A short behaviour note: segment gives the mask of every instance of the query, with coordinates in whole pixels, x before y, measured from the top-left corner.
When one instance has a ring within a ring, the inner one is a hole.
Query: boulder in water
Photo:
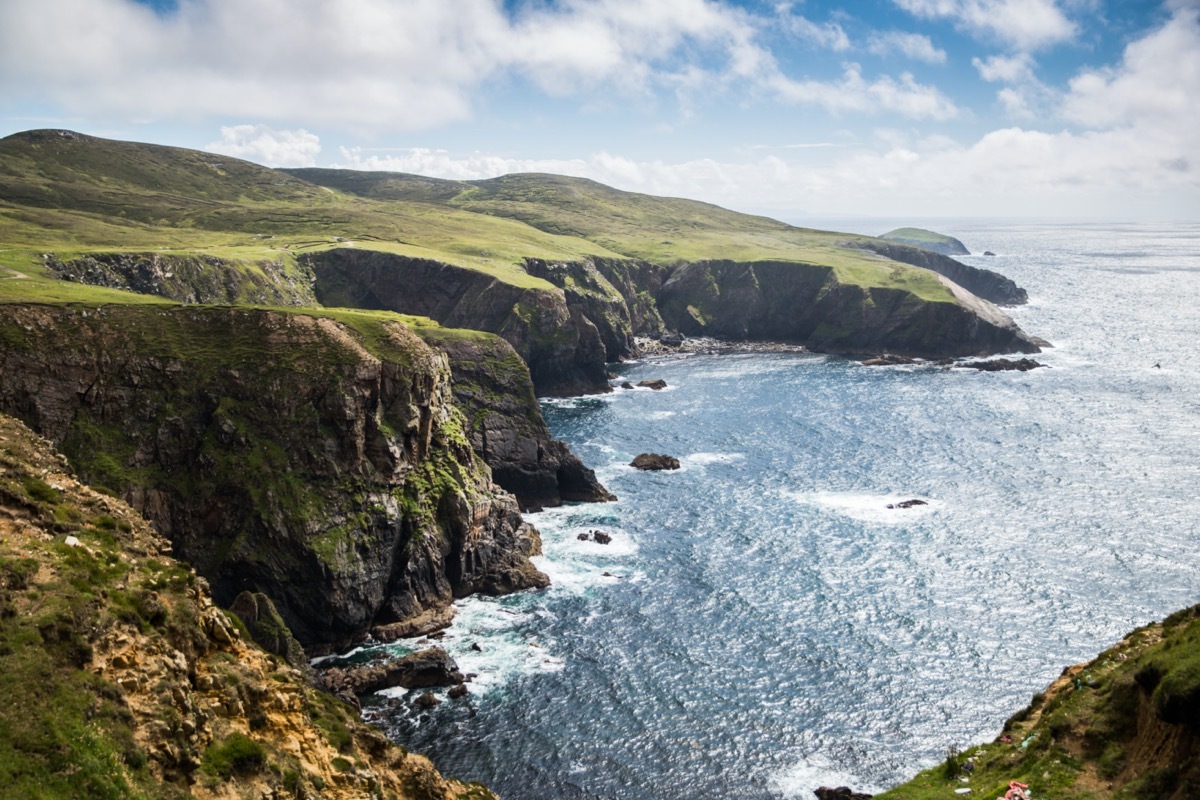
[[[668,455],[648,453],[643,453],[634,458],[630,465],[640,470],[647,471],[672,470],[679,469],[681,465],[678,459]]]

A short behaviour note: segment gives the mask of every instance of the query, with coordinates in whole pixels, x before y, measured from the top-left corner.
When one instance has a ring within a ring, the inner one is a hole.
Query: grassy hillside
[[[1200,797],[1200,605],[1135,631],[1091,662],[1069,668],[1043,693],[1036,695],[1029,706],[1009,719],[997,741],[948,756],[946,762],[877,797],[881,800],[929,800],[954,796],[954,789],[971,788],[971,796],[989,799],[1004,795],[1011,780],[1027,784],[1034,798],[1069,798],[1073,800],[1189,800]]]
[[[639,258],[666,264],[708,259],[792,261],[833,266],[840,281],[863,286],[906,288],[926,300],[950,302],[950,295],[931,274],[841,244],[865,237],[804,229],[694,201],[623,192],[584,179],[528,174],[466,183],[387,173],[363,173],[346,170],[273,170],[233,158],[177,148],[108,140],[65,131],[31,131],[0,139],[0,246],[0,265],[18,268],[30,252],[154,251],[213,255],[246,266],[268,258],[289,261],[298,252],[352,246],[441,261],[478,270],[519,286],[550,289],[549,284],[524,272],[524,259],[577,260],[591,256]]]
[[[703,260],[762,261],[790,261],[834,267],[839,281],[860,286],[906,289],[929,301],[951,301],[950,292],[931,274],[846,245],[869,237],[794,227],[772,219],[743,214],[693,200],[659,197],[622,191],[586,179],[544,174],[516,174],[489,180],[456,182],[395,173],[300,169],[286,172],[326,186],[371,199],[427,203],[520,221],[546,233],[583,239],[627,257],[671,264]]]
[[[466,266],[521,286],[553,289],[549,283],[529,276],[520,267],[526,257],[563,260],[618,255],[587,241],[548,234],[515,221],[420,203],[366,200],[240,160],[178,148],[107,140],[63,131],[33,131],[0,139],[0,264],[23,271],[19,265],[30,266],[29,255],[50,250],[58,254],[123,251],[203,253],[250,265],[265,258],[290,260],[297,252],[356,246]]]

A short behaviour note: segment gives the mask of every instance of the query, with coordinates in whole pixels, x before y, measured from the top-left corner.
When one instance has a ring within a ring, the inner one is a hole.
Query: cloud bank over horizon
[[[719,0],[573,0],[503,3],[498,0],[312,0],[300,8],[270,0],[8,0],[0,9],[0,109],[10,133],[29,120],[136,138],[160,131],[157,141],[205,149],[274,166],[327,166],[404,171],[456,179],[484,178],[521,170],[586,176],[628,190],[685,196],[783,216],[802,213],[1030,214],[1197,217],[1200,209],[1200,2],[1173,0],[1129,19],[1097,0],[898,0],[869,17],[826,4]]]

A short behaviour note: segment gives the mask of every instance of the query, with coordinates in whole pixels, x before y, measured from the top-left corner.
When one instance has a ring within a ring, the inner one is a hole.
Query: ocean
[[[467,598],[442,643],[472,677],[470,696],[418,712],[399,690],[365,711],[408,749],[428,754],[445,774],[486,783],[505,799],[809,798],[820,784],[878,791],[944,759],[947,748],[988,740],[1066,665],[1089,659],[1132,628],[1200,601],[1200,347],[1200,224],[1068,224],[941,221],[926,226],[956,236],[977,254],[961,260],[1007,274],[1028,290],[1031,302],[1010,312],[1024,329],[1051,342],[1037,371],[988,373],[924,366],[869,368],[847,359],[807,354],[698,355],[631,362],[616,368],[623,380],[664,379],[669,387],[544,402],[546,421],[620,499],[618,503],[570,506],[529,515],[545,542],[538,564],[553,580],[551,589],[502,598]],[[667,453],[683,462],[676,472],[642,473],[627,465],[640,452]],[[847,221],[839,229],[879,234],[887,223]],[[613,536],[608,545],[577,538],[595,529]],[[911,508],[888,508],[910,498],[926,502]]]

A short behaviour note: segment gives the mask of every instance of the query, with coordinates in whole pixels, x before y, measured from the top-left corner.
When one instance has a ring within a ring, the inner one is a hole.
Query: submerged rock
[[[963,362],[954,365],[959,368],[970,368],[978,370],[991,372],[1000,371],[1026,371],[1047,366],[1031,358],[1012,359],[1000,358],[986,361]]]
[[[911,357],[884,353],[880,355],[864,359],[860,363],[864,366],[878,366],[907,365],[916,363],[917,359]]]
[[[907,509],[919,506],[928,505],[927,501],[916,499],[912,499],[893,504],[887,504],[887,509]]]
[[[681,465],[678,459],[668,455],[661,454],[643,453],[634,458],[630,465],[640,470],[647,471],[672,470],[679,469]]]

